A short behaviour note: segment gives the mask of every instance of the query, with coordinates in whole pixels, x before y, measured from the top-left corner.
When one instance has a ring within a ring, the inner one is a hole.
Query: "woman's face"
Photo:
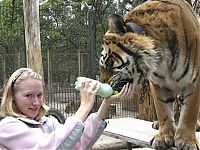
[[[34,119],[38,114],[38,112],[43,102],[43,90],[42,81],[35,79],[28,78],[20,83],[17,88],[16,92],[14,94],[14,102],[18,110],[23,114],[27,116],[29,117],[27,118]]]

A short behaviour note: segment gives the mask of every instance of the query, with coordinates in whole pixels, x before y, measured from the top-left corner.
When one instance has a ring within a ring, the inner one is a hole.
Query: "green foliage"
[[[76,77],[80,75],[88,76],[92,73],[96,75],[98,72],[98,56],[101,50],[101,41],[103,35],[107,29],[107,17],[112,13],[117,13],[121,14],[127,11],[116,2],[118,1],[110,0],[40,0],[40,25],[42,53],[45,79],[46,83],[57,82],[62,82],[64,81],[73,83]],[[8,74],[19,67],[24,67],[26,63],[25,56],[24,31],[23,22],[23,5],[21,0],[3,0],[0,4],[0,35],[1,33],[0,42],[0,70],[1,74]],[[89,20],[88,15],[89,11],[93,11],[93,17],[90,18],[91,24],[89,27]],[[91,40],[93,41],[94,49],[91,49]],[[0,82],[6,78],[4,76],[0,77]],[[94,70],[91,71],[91,65],[95,66]],[[90,55],[92,51],[93,55]]]
[[[18,4],[20,4],[20,1],[17,1],[5,0],[0,3],[0,15],[1,13],[0,22],[0,70],[1,74],[0,79],[1,84],[16,68],[18,68],[20,64],[23,65],[25,64],[24,49],[24,42],[23,21],[23,14],[22,7],[18,7]]]

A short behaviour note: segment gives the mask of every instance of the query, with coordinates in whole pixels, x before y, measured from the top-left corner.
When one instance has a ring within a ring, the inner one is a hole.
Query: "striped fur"
[[[100,62],[100,78],[102,82],[109,82],[114,88],[119,81],[127,80],[132,81],[134,87],[141,84],[144,79],[148,79],[151,84],[152,93],[155,95],[154,100],[159,123],[160,124],[159,131],[152,141],[152,147],[160,149],[170,147],[174,145],[180,149],[197,149],[199,144],[195,137],[195,127],[197,120],[200,102],[199,70],[200,52],[200,27],[197,19],[189,4],[183,0],[150,0],[138,6],[124,16],[123,18],[118,15],[111,15],[108,19],[109,30],[105,33],[103,40]],[[182,106],[180,118],[177,126],[175,125],[173,108],[177,95],[182,98],[181,101]]]

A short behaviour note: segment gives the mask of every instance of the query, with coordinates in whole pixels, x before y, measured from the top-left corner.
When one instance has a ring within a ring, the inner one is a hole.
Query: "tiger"
[[[198,140],[196,136],[195,128],[198,118],[200,102],[200,84],[199,80],[200,48],[200,26],[196,15],[189,3],[184,0],[149,0],[141,4],[140,4],[122,16],[117,14],[111,14],[108,18],[108,29],[103,36],[102,48],[101,55],[99,59],[99,74],[101,82],[109,83],[114,88],[118,88],[118,89],[128,82],[132,84],[135,89],[143,84],[145,80],[149,81],[151,88],[151,92],[155,94],[154,103],[159,124],[159,129],[150,142],[153,149],[167,149],[174,146],[178,149],[189,150],[196,150],[200,148]],[[174,106],[177,95],[181,97],[178,101],[181,106],[180,116],[177,124],[175,124],[174,113]]]

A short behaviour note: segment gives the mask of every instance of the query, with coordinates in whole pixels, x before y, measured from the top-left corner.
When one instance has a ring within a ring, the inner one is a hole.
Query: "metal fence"
[[[40,9],[41,34],[41,40],[44,75],[47,90],[46,101],[49,106],[59,110],[67,117],[74,114],[79,106],[80,100],[79,92],[74,89],[74,83],[77,76],[91,76],[95,77],[98,76],[98,60],[94,57],[95,53],[91,51],[91,47],[88,47],[91,43],[91,41],[82,41],[86,38],[78,32],[75,26],[68,26],[67,24],[58,30],[51,21],[46,19],[53,18],[47,15],[52,15],[48,9]],[[15,6],[14,10],[12,6],[4,6],[0,5],[0,32],[1,36],[0,41],[0,86],[2,87],[7,78],[12,74],[12,72],[21,67],[26,67],[25,45],[24,40],[23,17],[23,13],[22,6]],[[123,103],[114,103],[110,108],[108,118],[131,117],[137,117],[139,110],[137,97],[135,95],[134,98]],[[84,29],[86,33],[85,35],[91,36],[92,30],[84,24],[80,24],[78,28]],[[102,99],[101,97],[97,96],[93,110],[93,112],[97,111],[101,103]],[[58,12],[55,17],[62,19],[66,13],[65,9],[60,8]],[[54,38],[48,37],[48,35],[54,33]],[[59,33],[63,37],[55,37]],[[67,40],[67,36],[70,35],[71,39]],[[91,44],[93,45],[98,45],[99,43]],[[99,46],[95,49],[101,49]],[[64,35],[63,31],[67,31]],[[49,22],[51,23],[46,23],[45,21]],[[67,41],[64,44],[63,41]]]
[[[80,104],[80,98],[79,91],[76,90],[73,84],[68,84],[59,83],[51,85],[52,86],[47,89],[47,95],[46,99],[47,105],[51,107],[59,110],[63,113],[65,117],[68,117],[74,114],[78,108]],[[109,111],[108,118],[113,118],[132,117],[138,117],[139,108],[138,105],[138,100],[137,96],[133,96],[135,97],[122,103],[113,103],[111,106]],[[103,99],[99,96],[96,96],[96,98],[94,106],[92,110],[92,112],[96,112],[98,109]]]

